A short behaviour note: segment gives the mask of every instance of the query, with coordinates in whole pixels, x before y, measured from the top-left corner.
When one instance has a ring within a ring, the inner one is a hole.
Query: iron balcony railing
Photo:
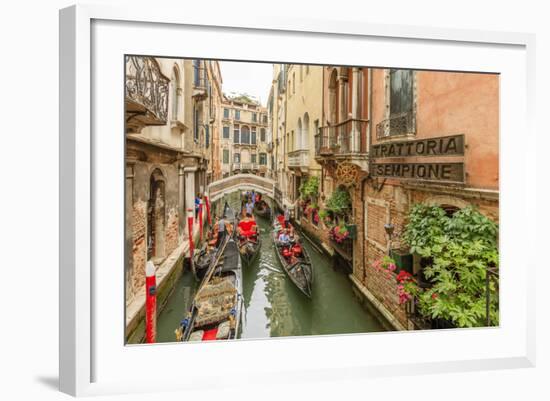
[[[163,125],[167,123],[168,109],[168,88],[170,80],[162,74],[159,66],[156,60],[151,57],[126,56],[125,96],[127,123],[134,117],[138,117],[143,120],[143,124],[148,125]]]
[[[315,153],[316,157],[336,155],[363,154],[368,151],[367,146],[368,125],[370,121],[359,119],[350,119],[334,125],[325,126],[319,128],[319,132],[315,137]]]
[[[411,134],[415,132],[415,124],[414,113],[410,111],[393,115],[388,119],[384,120],[377,124],[376,131],[377,139],[381,139],[387,137],[398,135],[402,135]]]
[[[309,150],[307,149],[302,149],[300,150],[296,150],[288,153],[288,166],[291,167],[307,167],[309,164]]]

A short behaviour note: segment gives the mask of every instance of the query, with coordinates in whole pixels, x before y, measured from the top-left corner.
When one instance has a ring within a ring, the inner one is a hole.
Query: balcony
[[[415,121],[413,111],[392,115],[389,119],[381,121],[376,127],[377,140],[382,140],[386,138],[399,137],[414,135],[415,131]]]
[[[126,56],[126,63],[125,92],[125,116],[127,132],[135,132],[139,133],[144,126],[155,125],[167,125],[168,107],[169,79],[163,75],[157,62],[154,58],[150,57]]]
[[[258,170],[258,163],[252,163],[248,162],[250,163],[234,163],[232,164],[232,168],[234,171],[238,170],[243,171],[247,171]]]
[[[204,99],[207,98],[208,94],[207,88],[208,86],[208,80],[204,77],[203,77],[201,73],[201,76],[195,76],[193,82],[193,88],[192,97],[199,101]]]
[[[309,149],[302,149],[300,150],[296,150],[288,153],[288,167],[290,168],[307,169],[309,165]]]
[[[367,143],[369,124],[369,120],[353,119],[349,119],[337,124],[318,128],[319,132],[315,137],[315,157],[319,162],[326,158],[330,158],[348,160],[355,163],[364,170],[367,171],[368,165],[366,156],[368,152]]]

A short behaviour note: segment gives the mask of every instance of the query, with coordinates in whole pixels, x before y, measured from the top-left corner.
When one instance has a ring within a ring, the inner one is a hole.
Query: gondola
[[[244,265],[248,266],[255,260],[259,253],[261,246],[261,238],[259,232],[253,238],[249,238],[244,236],[239,236],[237,233],[237,239],[239,247],[239,251]]]
[[[275,228],[273,231],[272,237],[275,247],[275,253],[285,272],[296,287],[304,294],[311,299],[314,274],[310,258],[304,246],[297,240],[291,242],[290,246],[280,246],[278,239],[279,232]],[[284,256],[285,248],[288,256]],[[273,225],[278,224],[277,219]]]
[[[176,330],[176,340],[181,341],[235,340],[238,336],[243,304],[242,289],[242,267],[239,255],[238,245],[232,236],[226,236],[223,243],[209,267],[204,280],[196,294],[187,316]]]
[[[270,219],[271,210],[270,209],[269,205],[263,200],[261,200],[255,204],[254,209],[254,213],[258,216],[263,218]]]
[[[216,255],[217,249],[215,246],[217,239],[217,227],[212,227],[214,234],[212,240],[207,240],[202,244],[201,248],[196,250],[193,259],[193,272],[198,280],[202,280],[204,277],[208,268],[212,262]],[[233,232],[236,225],[236,216],[234,211],[226,202],[224,206],[223,217],[231,223]]]

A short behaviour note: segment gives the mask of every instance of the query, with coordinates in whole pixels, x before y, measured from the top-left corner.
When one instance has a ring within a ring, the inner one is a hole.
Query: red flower
[[[438,298],[438,294],[437,293],[433,293],[431,296],[432,299],[434,299]]]

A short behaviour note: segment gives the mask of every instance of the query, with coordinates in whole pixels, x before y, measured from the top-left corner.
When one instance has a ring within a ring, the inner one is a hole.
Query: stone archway
[[[165,178],[161,170],[157,168],[152,173],[150,177],[149,196],[147,208],[147,260],[161,260],[165,255],[165,238],[166,216]]]

